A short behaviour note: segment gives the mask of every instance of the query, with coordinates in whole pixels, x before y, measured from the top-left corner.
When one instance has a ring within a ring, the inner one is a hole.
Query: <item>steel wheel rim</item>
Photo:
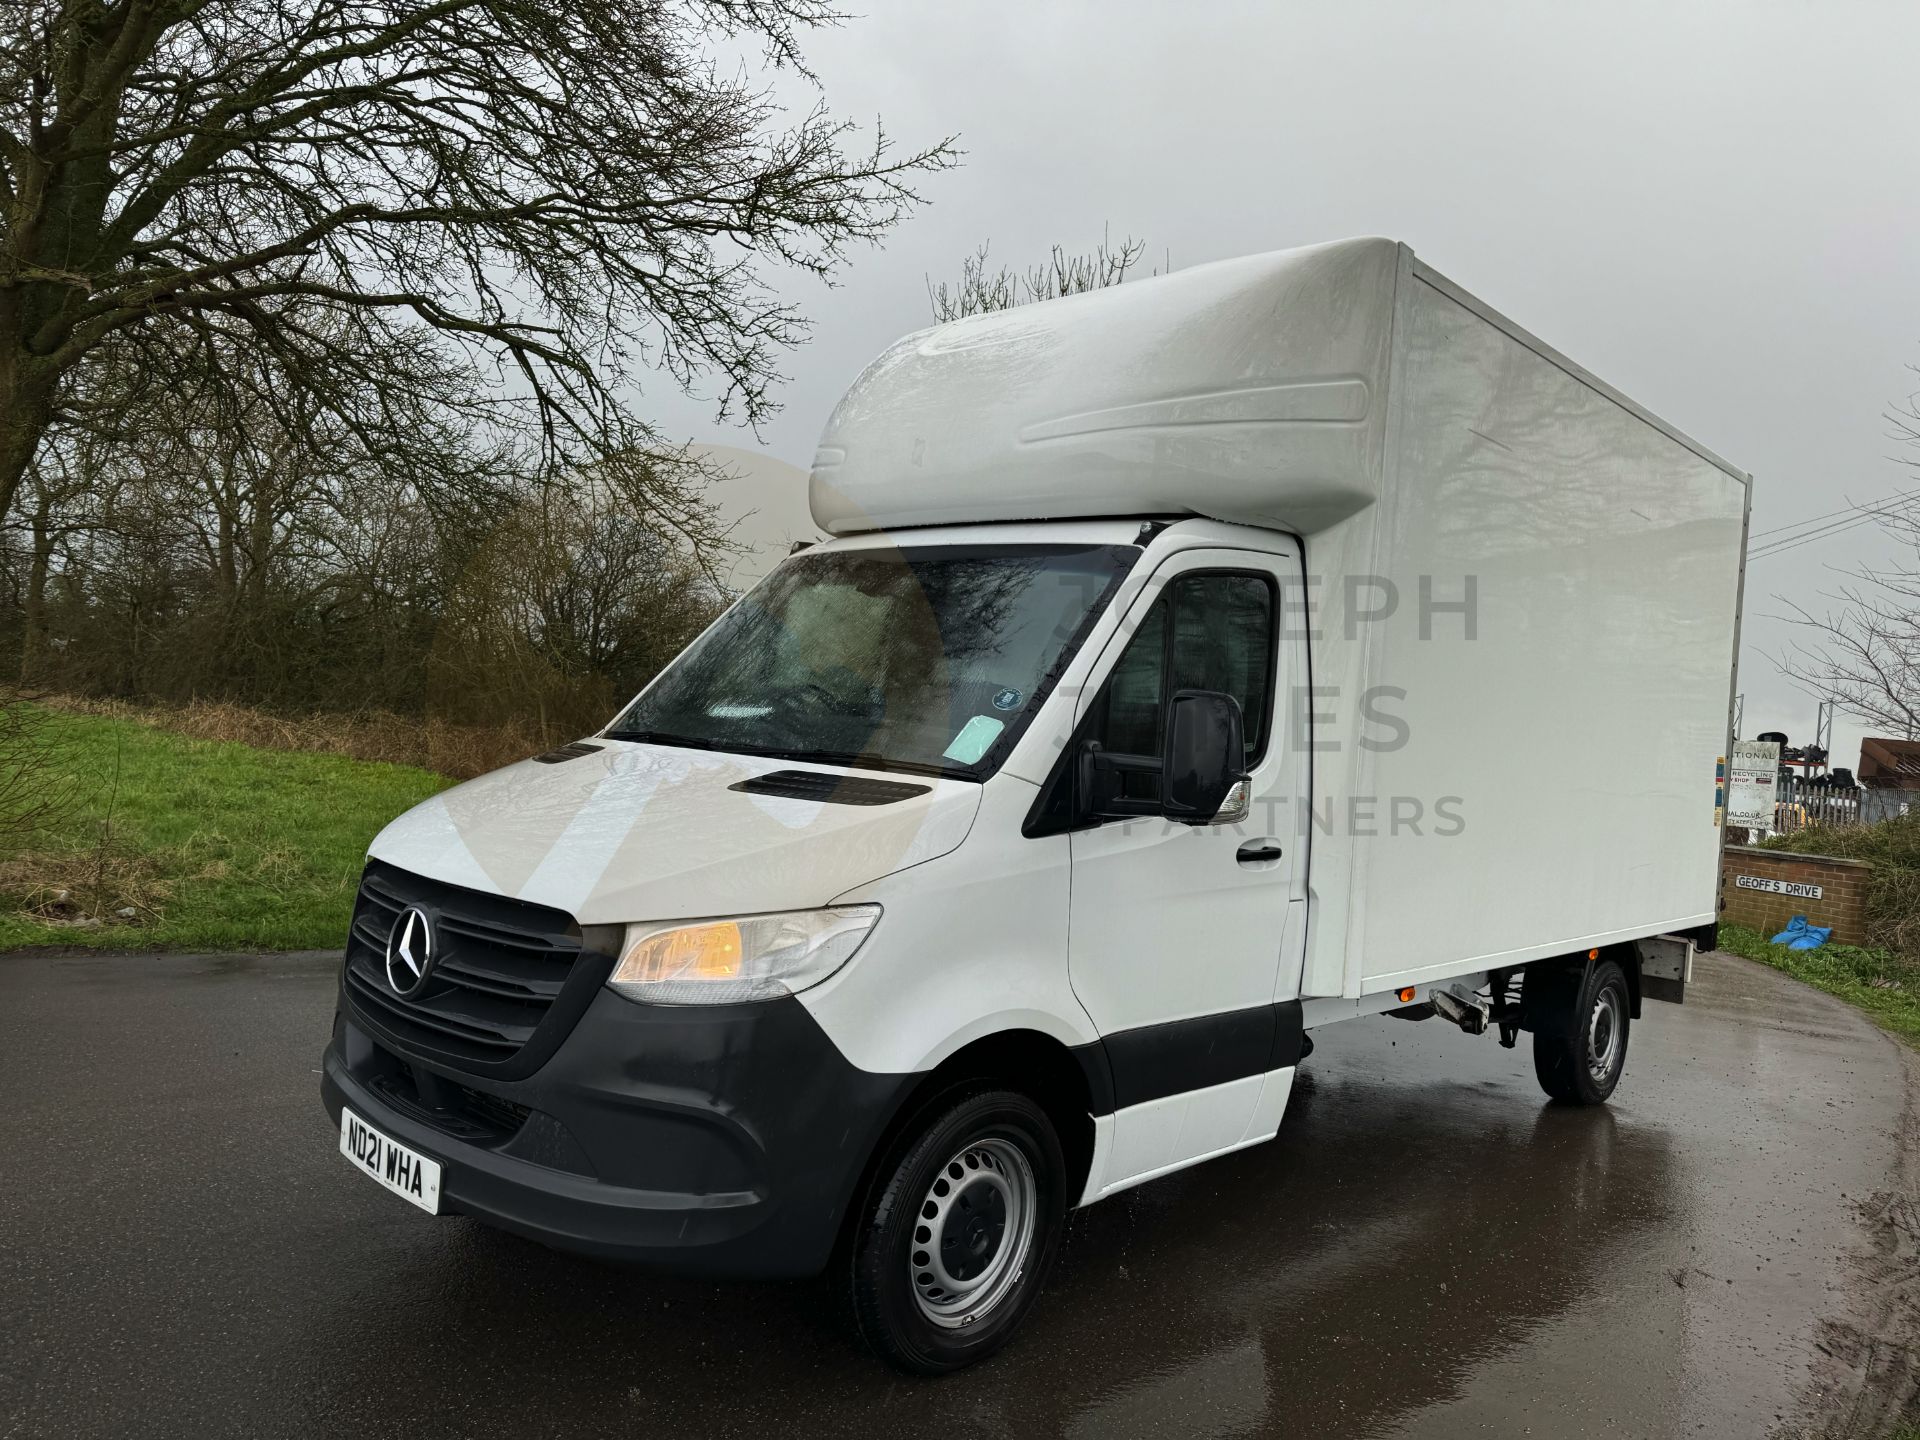
[[[930,1322],[948,1330],[974,1324],[1007,1297],[1022,1276],[1032,1245],[1037,1213],[1037,1187],[1032,1166],[1021,1149],[1009,1140],[990,1138],[969,1142],[945,1162],[921,1199],[907,1257],[910,1283],[919,1312]]]
[[[1590,1074],[1595,1081],[1604,1082],[1615,1068],[1622,1043],[1621,1010],[1618,993],[1614,987],[1608,986],[1597,996],[1588,1020],[1587,1033],[1587,1062]]]

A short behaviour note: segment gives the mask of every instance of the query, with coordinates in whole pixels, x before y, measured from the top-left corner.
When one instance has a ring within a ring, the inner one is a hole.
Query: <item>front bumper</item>
[[[814,1274],[824,1267],[866,1161],[914,1076],[870,1074],[851,1066],[796,998],[708,1007],[647,1007],[602,989],[551,1057],[524,1080],[484,1079],[392,1049],[343,1004],[323,1064],[322,1099],[337,1126],[342,1106],[442,1165],[442,1207],[567,1251],[696,1274],[769,1277]]]

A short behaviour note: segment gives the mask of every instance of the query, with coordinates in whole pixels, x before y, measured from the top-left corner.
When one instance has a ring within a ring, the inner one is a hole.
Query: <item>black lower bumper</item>
[[[337,1126],[343,1105],[388,1135],[442,1164],[441,1206],[560,1249],[696,1274],[769,1277],[814,1274],[825,1265],[863,1167],[914,1076],[864,1073],[849,1063],[796,999],[704,1007],[645,1007],[602,990],[552,1056],[525,1080],[478,1079],[390,1048],[344,1007],[324,1059],[322,1097]]]

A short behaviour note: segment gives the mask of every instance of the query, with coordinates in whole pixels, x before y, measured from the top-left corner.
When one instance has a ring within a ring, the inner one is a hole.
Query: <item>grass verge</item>
[[[380,711],[283,715],[225,702],[201,700],[173,706],[66,695],[49,695],[40,699],[41,708],[131,721],[204,740],[232,741],[258,748],[317,752],[430,770],[461,779],[474,777],[578,737],[578,733],[525,723],[488,726],[455,724],[437,717],[406,716]]]
[[[71,777],[73,801],[31,837],[0,858],[0,950],[42,945],[191,950],[332,948],[343,944],[365,847],[387,820],[452,783],[442,775],[411,767],[192,738],[128,719],[53,710],[45,716],[46,771]]]
[[[1867,1012],[1879,1025],[1920,1046],[1920,964],[1883,949],[1832,944],[1806,952],[1771,943],[1767,937],[1746,928],[1723,924],[1719,929],[1719,948],[1769,965]]]

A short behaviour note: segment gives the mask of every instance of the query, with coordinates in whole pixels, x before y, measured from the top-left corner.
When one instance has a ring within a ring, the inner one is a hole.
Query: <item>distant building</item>
[[[1857,779],[1862,788],[1861,820],[1868,823],[1907,813],[1913,808],[1920,808],[1920,739],[1863,738]]]

